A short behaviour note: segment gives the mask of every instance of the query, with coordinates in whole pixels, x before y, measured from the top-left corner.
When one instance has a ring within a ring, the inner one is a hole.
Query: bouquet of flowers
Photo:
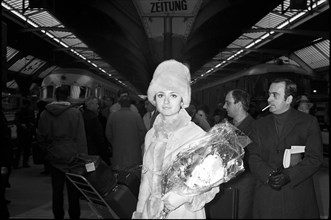
[[[243,163],[244,149],[251,141],[244,133],[227,121],[223,121],[222,123],[217,124],[204,136],[187,144],[177,156],[173,163],[164,171],[162,178],[162,195],[166,194],[167,192],[172,191],[180,195],[187,195],[192,196],[200,194],[207,191],[216,186],[228,181],[240,173],[244,171]],[[160,218],[165,218],[169,211],[165,208],[161,214]]]

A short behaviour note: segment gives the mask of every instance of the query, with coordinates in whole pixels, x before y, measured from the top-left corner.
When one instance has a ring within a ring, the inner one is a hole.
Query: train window
[[[70,97],[74,99],[78,99],[80,97],[80,93],[81,91],[80,86],[74,85],[72,87],[71,85],[71,90]]]
[[[50,85],[51,86],[47,86],[46,88],[43,92],[47,93],[44,95],[43,94],[44,98],[46,95],[46,98],[53,98],[53,96],[54,86]]]
[[[46,97],[46,88],[45,87],[41,87],[40,98],[41,99],[45,99]]]
[[[71,87],[71,92],[70,97],[74,99],[83,99],[88,97],[89,95],[89,88],[84,86],[80,86],[74,85],[72,86]]]
[[[96,87],[95,90],[95,97],[100,98],[101,94],[101,87]]]
[[[92,90],[91,92],[91,88],[87,87],[86,88],[86,97],[85,95],[86,98],[90,96],[91,96]]]
[[[79,99],[80,98],[85,98],[86,96],[86,87],[81,86],[80,89]]]

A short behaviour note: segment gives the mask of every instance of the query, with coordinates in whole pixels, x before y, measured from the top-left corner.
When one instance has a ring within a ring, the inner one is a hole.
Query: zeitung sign
[[[139,10],[141,14],[141,16],[153,17],[157,17],[170,16],[174,17],[181,16],[179,17],[193,16],[195,11],[195,8],[201,4],[199,4],[201,0],[135,0],[136,7],[140,9]]]

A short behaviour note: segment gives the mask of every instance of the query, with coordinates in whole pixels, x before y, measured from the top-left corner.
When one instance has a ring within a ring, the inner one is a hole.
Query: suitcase
[[[104,199],[106,202],[114,211],[121,219],[131,219],[133,213],[136,209],[137,203],[138,201],[134,194],[131,191],[126,185],[118,184],[111,190],[109,194],[104,197]]]
[[[117,170],[115,175],[116,175],[118,184],[126,185],[132,192],[135,196],[137,198],[138,198],[140,185],[140,178],[133,172],[122,170]]]
[[[238,217],[238,189],[229,187],[230,188],[223,188],[221,185],[220,192],[216,194],[215,198],[210,202],[205,205],[206,218],[209,219],[237,219]]]
[[[87,179],[91,184],[98,192],[102,196],[108,195],[111,190],[115,187],[117,182],[114,174],[111,167],[106,164],[101,158],[100,156],[92,155],[80,154],[75,157],[74,161],[69,169],[69,172],[74,174],[81,175]],[[93,163],[94,169],[93,171],[87,171],[86,164],[90,164]]]

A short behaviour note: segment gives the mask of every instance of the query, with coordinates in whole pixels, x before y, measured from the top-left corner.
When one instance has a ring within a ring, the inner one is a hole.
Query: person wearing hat
[[[189,106],[191,98],[190,75],[188,67],[182,63],[175,60],[166,60],[158,65],[155,71],[147,92],[148,99],[156,108],[159,113],[155,120],[153,126],[147,133],[145,137],[145,146],[143,160],[142,176],[140,187],[137,207],[132,217],[133,219],[146,218],[150,219],[158,217],[164,207],[170,211],[167,218],[172,219],[180,219],[184,218],[195,219],[202,219],[206,218],[204,205],[213,199],[215,194],[219,192],[219,187],[215,187],[208,191],[199,195],[193,196],[182,196],[170,191],[163,196],[161,194],[161,186],[162,174],[166,168],[172,164],[176,157],[177,153],[181,151],[181,146],[188,142],[194,138],[202,137],[206,132],[193,122],[190,116],[185,109]]]
[[[301,111],[308,114],[310,113],[310,109],[311,109],[313,105],[309,100],[307,96],[303,95],[299,96],[296,102],[296,109],[299,111]]]

